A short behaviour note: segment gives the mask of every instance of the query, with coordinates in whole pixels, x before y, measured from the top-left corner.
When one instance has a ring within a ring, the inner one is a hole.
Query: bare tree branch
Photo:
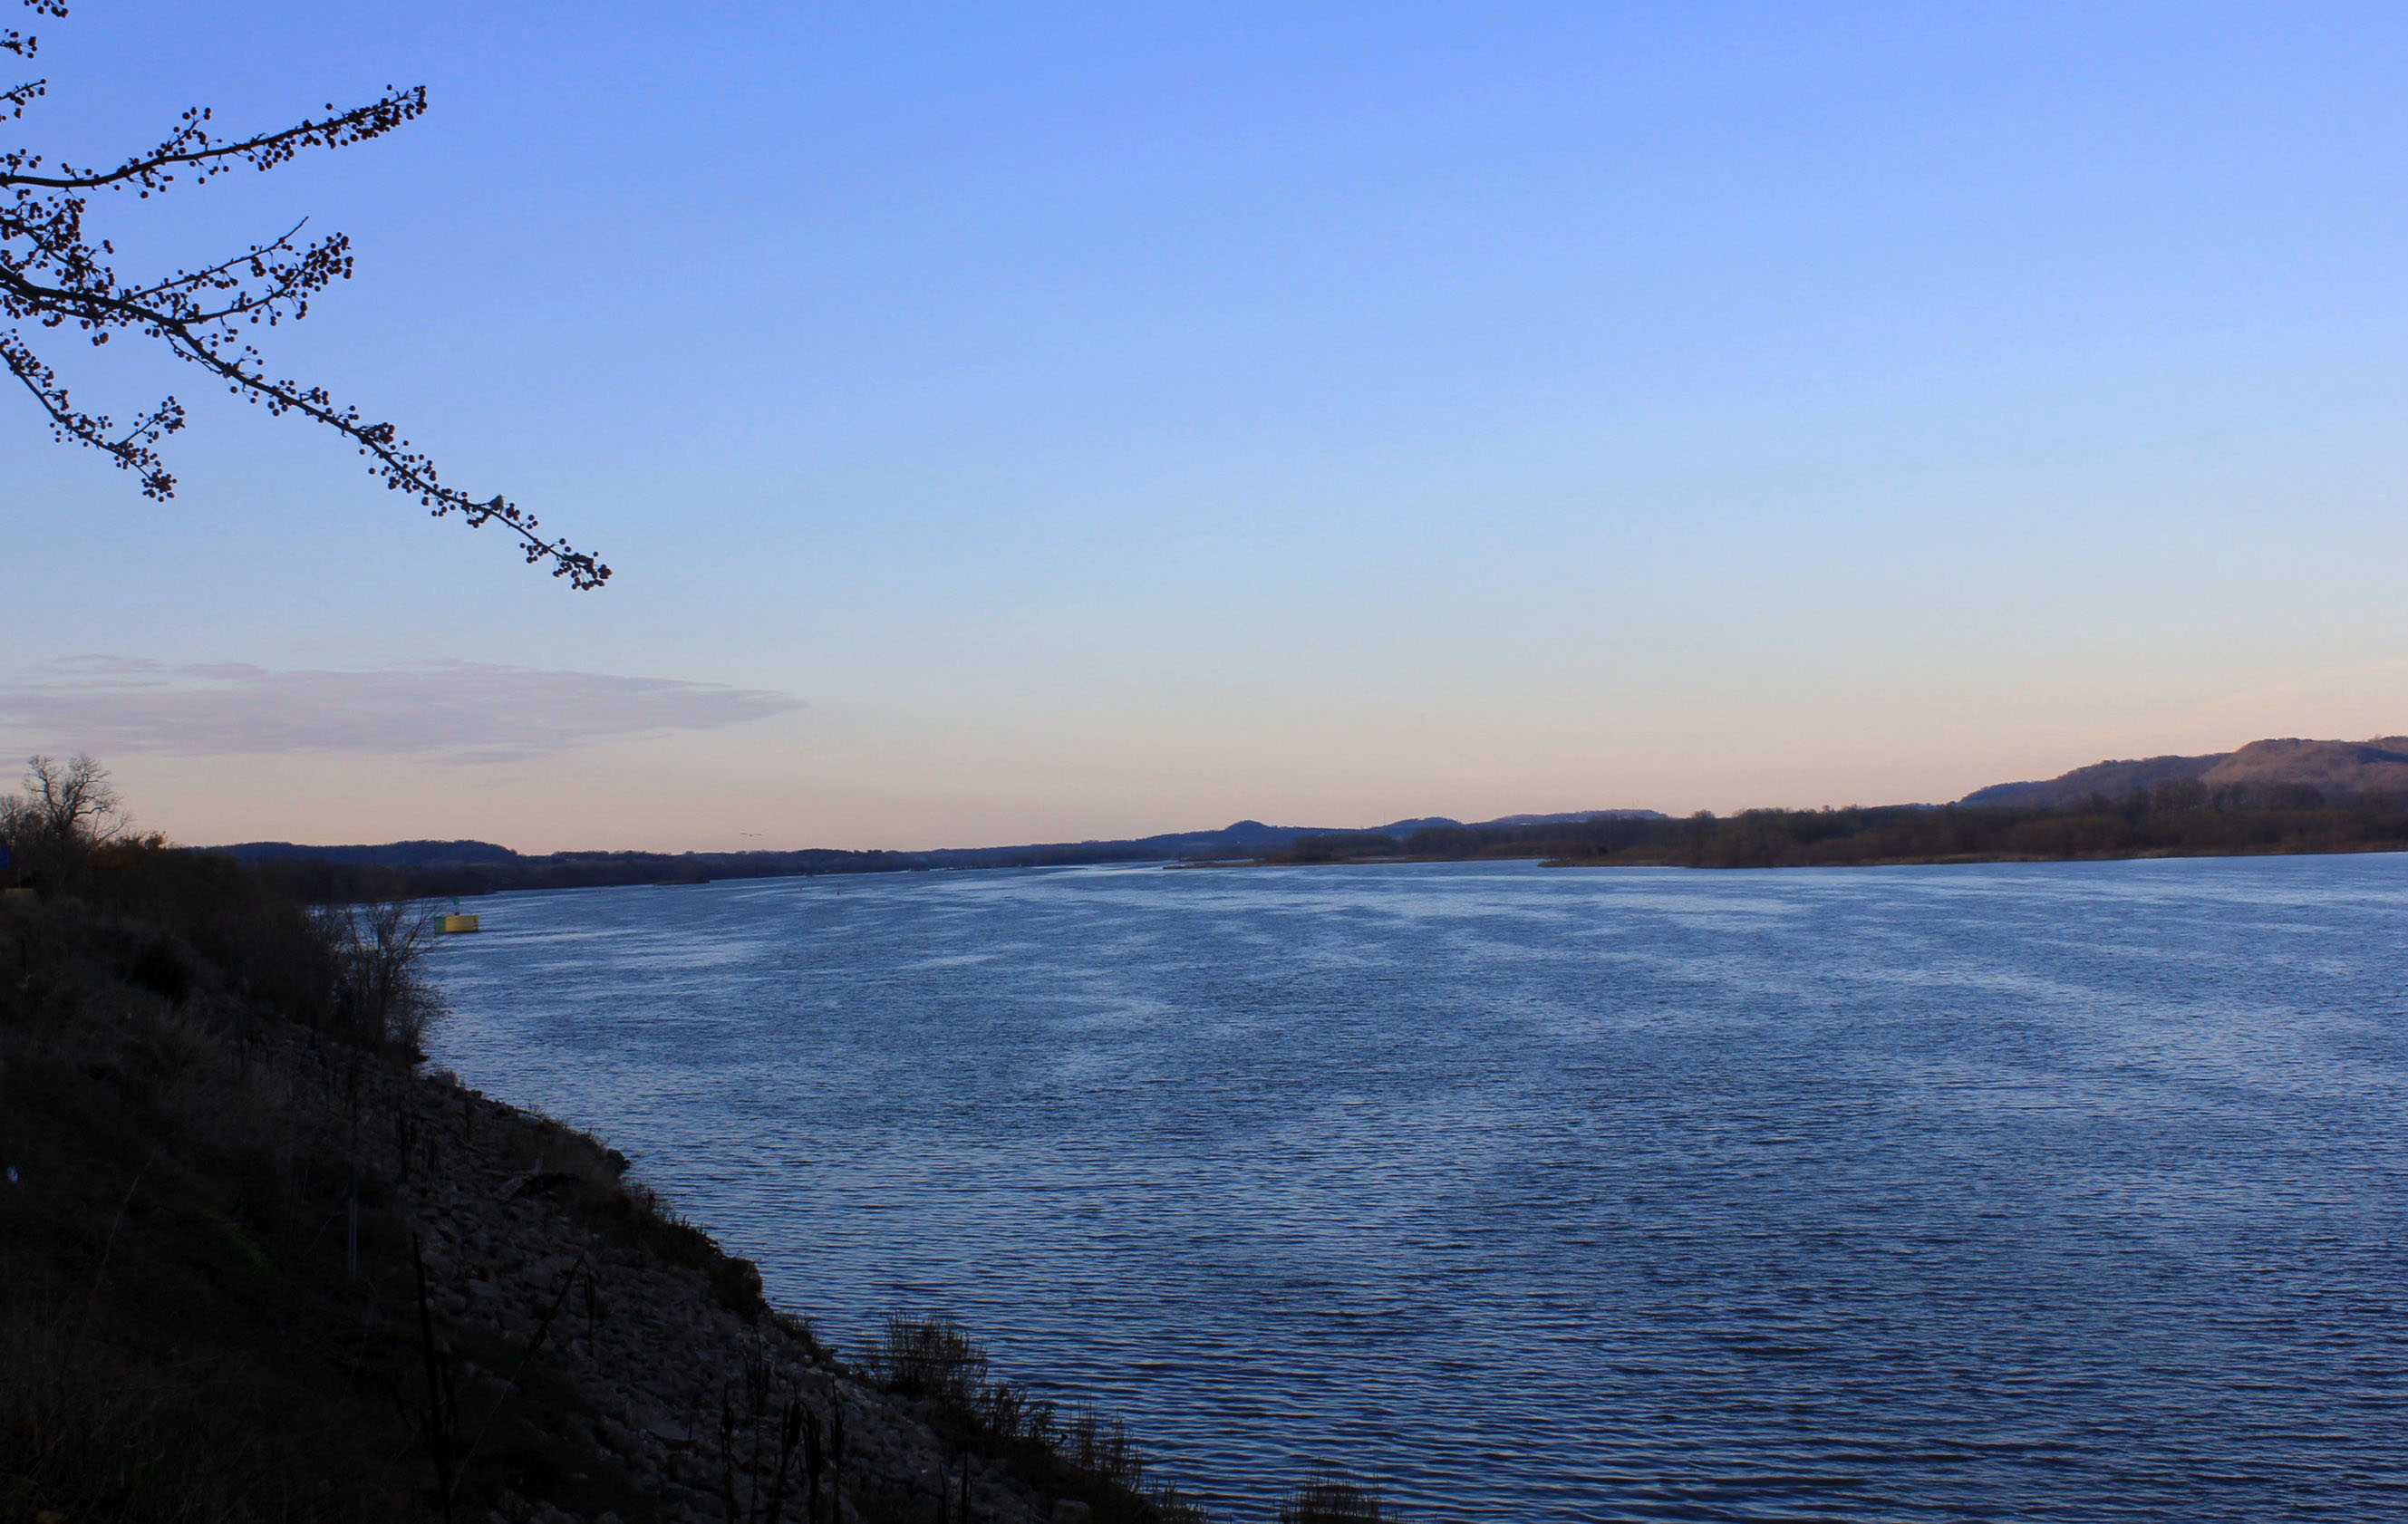
[[[133,155],[113,169],[78,171],[63,164],[59,177],[13,171],[0,172],[0,185],[59,190],[91,190],[130,183],[140,187],[145,196],[174,182],[174,169],[199,165],[204,180],[247,163],[264,171],[286,162],[306,147],[340,148],[378,136],[424,113],[427,99],[423,86],[404,93],[389,86],[384,95],[367,105],[238,141],[218,141],[207,129],[213,113],[205,107],[186,110],[177,130],[152,150]]]
[[[36,54],[38,45],[38,39],[15,28],[0,28],[0,51],[7,51],[29,58]],[[64,18],[67,13],[66,0],[22,0],[25,7],[39,16]]]
[[[387,422],[368,420],[355,406],[338,404],[325,388],[273,376],[246,331],[305,319],[314,295],[353,273],[350,240],[339,233],[305,245],[299,241],[306,219],[278,237],[231,255],[133,282],[121,279],[109,263],[115,249],[84,231],[92,192],[133,191],[144,200],[186,178],[200,183],[242,165],[272,170],[306,149],[340,149],[381,135],[424,113],[425,90],[388,88],[377,100],[344,111],[334,107],[288,128],[229,139],[215,135],[208,108],[188,109],[163,141],[107,169],[45,168],[42,156],[16,147],[0,150],[0,317],[21,326],[0,327],[0,361],[42,407],[59,439],[100,450],[140,477],[147,497],[172,498],[177,484],[154,448],[186,422],[183,406],[170,395],[121,430],[108,415],[82,411],[29,336],[30,330],[74,330],[96,347],[125,332],[156,343],[272,414],[298,413],[348,439],[389,490],[409,494],[437,517],[455,514],[472,527],[497,521],[518,540],[526,559],[581,590],[601,587],[611,572],[592,554],[539,534],[539,520],[500,494],[480,497],[444,483],[433,461]],[[47,88],[38,79],[0,93],[0,120],[16,121]],[[32,57],[36,37],[0,29],[0,50]],[[39,16],[64,17],[64,0],[21,0]]]

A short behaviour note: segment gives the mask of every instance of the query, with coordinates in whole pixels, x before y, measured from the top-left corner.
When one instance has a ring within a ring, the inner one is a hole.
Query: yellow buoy
[[[451,914],[443,917],[443,931],[448,933],[476,933],[480,931],[480,917],[475,914]]]

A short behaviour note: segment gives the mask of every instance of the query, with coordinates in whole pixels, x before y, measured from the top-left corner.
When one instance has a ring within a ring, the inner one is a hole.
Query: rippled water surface
[[[1296,870],[1091,869],[838,877],[503,896],[478,903],[485,934],[447,940],[435,965],[455,1012],[437,1057],[486,1090],[604,1132],[694,1217],[765,1265],[772,1294],[854,1349],[886,1310],[950,1311],[985,1338],[1000,1369],[1126,1417],[1158,1463],[1228,1518],[1263,1517],[1266,1500],[1322,1467],[1374,1476],[1425,1518],[2374,1520],[2408,1512],[2408,858],[2376,857],[1723,874],[1457,864]]]

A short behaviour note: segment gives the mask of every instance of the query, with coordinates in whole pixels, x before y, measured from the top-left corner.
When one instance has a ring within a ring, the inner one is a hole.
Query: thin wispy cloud
[[[0,732],[27,745],[111,754],[210,755],[320,752],[418,756],[460,762],[516,761],[609,741],[737,725],[797,710],[803,701],[781,692],[685,681],[445,660],[415,662],[351,669],[273,669],[240,663],[174,663],[92,655],[57,662],[0,680]]]

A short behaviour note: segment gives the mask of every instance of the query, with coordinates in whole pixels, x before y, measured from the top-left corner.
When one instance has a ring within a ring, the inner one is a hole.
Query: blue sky
[[[576,596],[521,565],[499,538],[429,520],[381,492],[335,440],[220,399],[124,347],[58,356],[91,401],[126,411],[170,387],[194,405],[170,506],[0,404],[11,613],[0,640],[0,744],[101,752],[147,819],[184,840],[479,835],[525,847],[934,845],[1129,833],[1254,817],[1314,823],[1639,805],[1672,810],[1937,798],[2111,756],[2408,730],[2408,661],[2398,660],[2408,341],[2408,12],[2392,6],[1043,7],[115,5],[87,0],[41,30],[51,93],[16,131],[73,159],[108,159],[203,101],[232,129],[423,81],[430,115],[382,141],[151,202],[97,207],[129,270],[280,231],[299,215],[354,236],[359,274],[274,342],[271,360],[400,423],[464,487],[508,492],[618,568],[608,591]]]

